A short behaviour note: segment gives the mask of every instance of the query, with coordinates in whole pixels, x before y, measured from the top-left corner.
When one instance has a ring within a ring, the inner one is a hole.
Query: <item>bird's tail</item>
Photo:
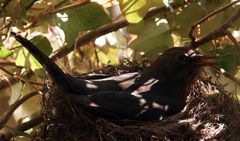
[[[71,90],[71,80],[70,76],[64,73],[50,58],[39,50],[33,43],[19,35],[13,32],[11,32],[11,35],[27,49],[39,62],[46,70],[50,77],[56,85],[57,85],[66,90]]]

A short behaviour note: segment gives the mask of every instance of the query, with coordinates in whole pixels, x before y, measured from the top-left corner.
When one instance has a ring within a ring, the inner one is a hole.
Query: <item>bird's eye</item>
[[[179,56],[175,56],[177,57],[175,58],[177,62],[184,63],[187,61],[187,56],[183,55],[177,55]]]

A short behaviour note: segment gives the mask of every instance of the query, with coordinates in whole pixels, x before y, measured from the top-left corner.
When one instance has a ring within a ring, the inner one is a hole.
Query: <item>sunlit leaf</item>
[[[63,13],[58,13],[56,17],[57,21],[57,22],[62,30],[64,31],[65,35],[65,40],[67,44],[68,47],[71,47],[73,44],[79,32],[88,30],[95,29],[103,25],[111,22],[111,20],[108,16],[104,11],[102,7],[96,3],[90,3],[85,5],[74,9],[69,10]]]
[[[163,4],[162,0],[119,0],[120,6],[122,10],[122,12],[125,17],[128,21],[128,22],[133,23],[137,23],[142,20],[148,11],[151,7],[162,7],[164,6],[164,2]]]
[[[43,68],[41,64],[30,54],[26,48],[23,48],[18,52],[15,64],[18,66],[22,66],[25,67],[30,68],[36,73],[40,71],[41,72]],[[30,40],[33,44],[35,44],[38,49],[46,55],[50,55],[51,51],[52,53],[52,48],[50,44],[50,43],[46,37],[39,35]]]
[[[104,53],[106,56],[108,60],[113,65],[115,65],[119,63],[119,54],[121,49],[120,48],[116,48],[110,47],[106,46],[108,47],[104,47],[99,50]]]
[[[6,58],[12,55],[13,53],[13,52],[5,48],[1,45],[0,46],[0,58],[3,58],[1,59]]]
[[[99,61],[103,64],[108,64],[109,60],[105,53],[104,53],[100,51],[99,53],[98,51],[98,57]]]

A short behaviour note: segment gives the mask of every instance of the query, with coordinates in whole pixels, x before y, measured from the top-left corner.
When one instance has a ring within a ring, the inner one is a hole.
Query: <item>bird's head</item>
[[[164,77],[170,79],[176,79],[182,80],[188,78],[192,79],[193,78],[198,74],[200,69],[204,66],[215,65],[217,64],[217,57],[213,56],[204,56],[200,54],[196,51],[189,48],[183,47],[180,47],[176,48],[172,48],[167,50],[161,55],[157,58],[155,62],[151,65],[150,69],[156,71],[156,75],[157,74],[161,75],[156,77]]]

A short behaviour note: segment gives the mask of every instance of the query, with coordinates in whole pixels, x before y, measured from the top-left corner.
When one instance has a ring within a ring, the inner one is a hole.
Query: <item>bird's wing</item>
[[[118,119],[125,119],[123,118],[130,119],[135,119],[142,109],[142,107],[139,102],[140,99],[138,97],[131,95],[131,93],[127,91],[104,91],[106,92],[101,92],[89,95],[90,96],[85,96],[69,95],[70,99],[85,106],[96,110],[93,112],[100,112],[102,117],[108,116],[111,115],[116,115],[120,118]]]

